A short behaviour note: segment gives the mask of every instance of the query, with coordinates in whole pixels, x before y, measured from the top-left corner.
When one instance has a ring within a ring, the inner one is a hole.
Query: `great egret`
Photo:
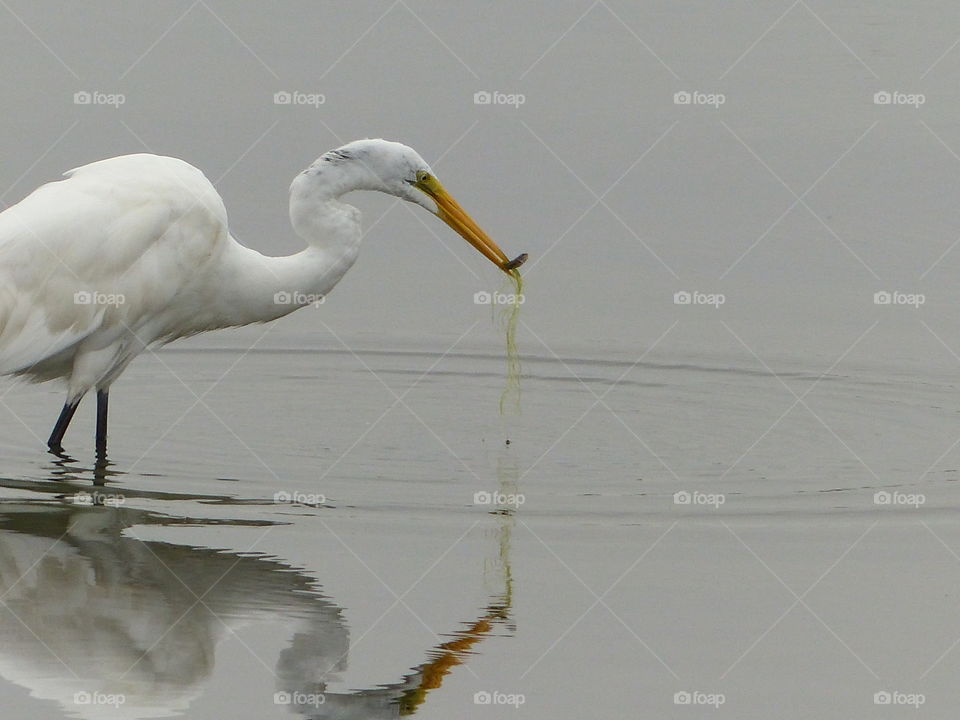
[[[96,453],[105,457],[109,387],[136,355],[149,346],[211,330],[274,320],[325,296],[356,261],[361,239],[360,212],[339,198],[355,189],[381,191],[421,206],[442,219],[503,271],[510,272],[526,259],[525,253],[511,261],[442,187],[426,162],[411,147],[380,139],[364,139],[327,152],[294,179],[290,188],[290,217],[294,231],[307,243],[307,249],[288,257],[269,257],[238,243],[230,234],[223,200],[201,171],[179,159],[146,154],[121,156],[89,164],[65,173],[66,179],[44,185],[0,214],[0,374],[16,374],[36,382],[66,378],[68,396],[47,443],[52,452],[62,453],[62,439],[83,395],[93,387],[97,392]]]

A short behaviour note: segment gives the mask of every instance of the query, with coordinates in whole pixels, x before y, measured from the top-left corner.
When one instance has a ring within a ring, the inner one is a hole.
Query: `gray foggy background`
[[[503,332],[473,294],[504,288],[504,276],[437,219],[385,196],[356,195],[367,229],[361,258],[325,303],[267,326],[204,335],[137,359],[111,395],[111,487],[128,494],[126,525],[99,508],[68,507],[57,494],[89,486],[89,468],[51,465],[42,441],[63,400],[59,388],[3,385],[0,567],[20,605],[40,616],[39,635],[56,639],[59,624],[80,628],[57,659],[7,612],[0,627],[23,641],[0,644],[0,698],[11,717],[108,716],[69,700],[102,660],[123,656],[150,616],[135,599],[185,598],[182,584],[155,580],[116,548],[148,549],[131,537],[179,548],[199,579],[216,573],[224,557],[266,553],[318,583],[333,614],[332,647],[350,630],[350,662],[328,692],[362,699],[433,657],[430,650],[476,619],[503,588],[492,568],[517,579],[512,613],[419,712],[422,717],[887,717],[876,692],[924,693],[920,717],[954,717],[958,703],[957,510],[960,228],[960,5],[944,2],[627,2],[191,2],[59,3],[0,0],[0,200],[6,207],[67,169],[105,157],[146,150],[182,157],[202,169],[223,194],[236,238],[264,252],[289,255],[303,247],[287,220],[287,189],[293,176],[324,151],[358,137],[381,136],[409,143],[508,254],[530,253],[519,339],[525,370],[522,414],[501,418],[495,405],[503,384]],[[190,717],[295,717],[273,701],[273,667],[292,631],[281,615],[246,616],[240,599],[281,610],[270,566],[246,562],[250,576],[219,599],[249,626],[234,635],[213,621],[179,628],[185,638],[221,645],[206,672],[183,672]],[[66,438],[82,463],[89,461],[93,413],[88,399]],[[478,707],[475,691],[524,692],[526,707]],[[683,708],[675,692],[725,693],[724,707]],[[523,507],[492,508],[474,494],[494,490],[525,493]],[[294,507],[276,500],[276,492],[324,493],[324,507]],[[34,513],[75,513],[66,542]],[[90,616],[121,632],[114,643],[86,641]],[[289,93],[315,104],[274,102]],[[51,572],[29,572],[45,557]],[[132,689],[125,717],[137,716]]]
[[[796,362],[821,372],[835,363],[919,363],[953,370],[960,349],[954,312],[960,231],[960,129],[958,115],[960,8],[952,3],[696,3],[656,2],[448,3],[404,2],[161,3],[86,4],[4,3],[0,40],[3,50],[0,187],[8,205],[66,169],[104,157],[147,150],[182,157],[204,170],[223,194],[236,238],[267,253],[293,253],[302,246],[287,220],[287,188],[293,175],[325,150],[358,137],[379,136],[408,142],[433,164],[441,179],[508,253],[530,252],[521,344],[526,353],[637,357],[655,345],[651,355],[714,355],[739,364]],[[464,346],[499,350],[499,335],[472,293],[501,287],[500,274],[447,228],[416,208],[361,194],[352,199],[364,211],[368,232],[359,262],[319,312],[304,310],[279,324],[260,341],[267,346],[329,346],[334,340],[319,320],[353,344],[391,348],[424,341],[442,350],[476,322]],[[673,304],[677,291],[724,294],[721,308]],[[924,294],[923,307],[874,305],[877,291]],[[256,329],[197,339],[196,344],[247,345],[263,331]],[[877,91],[924,94],[923,105],[874,104]],[[123,93],[122,106],[73,103],[76,92]],[[275,105],[274,92],[323,94],[322,105]],[[524,95],[523,105],[474,104],[475,91]],[[677,92],[723,94],[721,106],[674,103]]]

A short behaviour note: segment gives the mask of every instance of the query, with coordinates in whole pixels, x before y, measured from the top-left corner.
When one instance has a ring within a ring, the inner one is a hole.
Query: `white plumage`
[[[45,185],[0,215],[0,373],[18,372],[38,380],[69,376],[71,400],[114,373],[144,346],[183,325],[183,302],[173,303],[180,293],[195,294],[217,267],[216,259],[230,246],[225,207],[213,187],[199,171],[182,161],[150,155],[133,155],[101,161],[66,173],[66,180]]]
[[[181,160],[147,154],[122,156],[89,164],[66,173],[64,180],[44,185],[0,215],[0,374],[17,374],[38,382],[59,378],[67,380],[67,402],[48,444],[56,452],[80,398],[93,387],[98,391],[97,450],[106,452],[106,396],[111,383],[145,347],[214,329],[274,320],[329,292],[356,260],[361,238],[360,212],[338,199],[352,190],[378,190],[409,200],[436,214],[503,270],[518,266],[525,256],[511,262],[442,188],[423,159],[407,146],[382,140],[360,140],[326,153],[295,178],[291,186],[290,215],[293,228],[307,243],[307,249],[289,257],[269,257],[239,244],[230,234],[223,200],[201,171]]]

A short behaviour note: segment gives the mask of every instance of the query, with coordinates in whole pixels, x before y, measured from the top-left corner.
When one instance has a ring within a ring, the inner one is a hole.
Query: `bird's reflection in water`
[[[513,585],[509,567],[510,513],[498,516],[498,556],[493,564],[500,589],[482,615],[441,641],[423,662],[395,683],[364,690],[336,693],[325,690],[347,666],[350,636],[340,607],[319,592],[314,579],[282,562],[261,556],[141,539],[124,532],[127,528],[188,523],[250,525],[271,523],[185,520],[131,508],[44,501],[0,503],[0,676],[30,690],[32,697],[56,701],[68,715],[84,717],[145,718],[184,714],[213,674],[217,644],[240,625],[260,620],[292,626],[292,637],[275,662],[277,696],[289,712],[313,719],[384,718],[412,715],[481,639],[509,621]],[[87,696],[107,699],[85,705]],[[109,704],[109,697],[123,697],[122,703]]]
[[[48,468],[51,479],[63,481],[80,481],[89,477],[94,485],[101,486],[109,482],[112,478],[122,476],[126,474],[114,468],[114,463],[110,462],[105,453],[96,455],[92,467],[85,467],[76,459],[64,453],[50,453],[55,458],[51,462],[51,467]]]
[[[504,625],[511,632],[515,629],[510,623],[513,595],[513,580],[510,559],[510,545],[514,522],[514,508],[503,508],[494,511],[499,520],[495,529],[497,554],[488,564],[485,575],[497,588],[483,615],[460,630],[450,634],[451,639],[430,650],[430,660],[414,669],[401,683],[381,688],[385,702],[376,708],[381,714],[311,714],[310,718],[385,718],[413,715],[426,699],[429,692],[440,687],[445,676],[466,660],[473,647],[492,632],[497,625]],[[498,464],[498,472],[501,495],[516,494],[518,471],[513,463],[502,458]],[[343,696],[347,703],[358,699],[357,693]],[[326,701],[338,702],[338,695],[326,694]]]
[[[40,503],[0,505],[0,675],[31,690],[33,697],[56,700],[71,714],[93,717],[164,717],[184,711],[213,671],[216,644],[239,622],[256,618],[261,613],[298,621],[296,656],[286,655],[286,661],[325,669],[349,647],[340,609],[318,594],[309,578],[273,560],[163,542],[141,541],[121,533],[132,525],[163,524],[162,516],[126,508]],[[88,697],[123,697],[122,705],[113,708],[108,701],[84,704]],[[278,674],[294,675],[281,658]]]

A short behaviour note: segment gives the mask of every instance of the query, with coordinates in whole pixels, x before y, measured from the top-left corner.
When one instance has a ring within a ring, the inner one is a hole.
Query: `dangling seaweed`
[[[500,414],[504,415],[508,413],[519,414],[521,410],[521,378],[522,372],[521,361],[516,340],[516,331],[518,326],[520,309],[524,299],[523,292],[523,279],[518,269],[512,269],[510,274],[514,288],[511,302],[505,306],[501,306],[499,314],[499,321],[505,332],[506,340],[507,366],[507,373],[506,384],[501,394],[499,405]]]

